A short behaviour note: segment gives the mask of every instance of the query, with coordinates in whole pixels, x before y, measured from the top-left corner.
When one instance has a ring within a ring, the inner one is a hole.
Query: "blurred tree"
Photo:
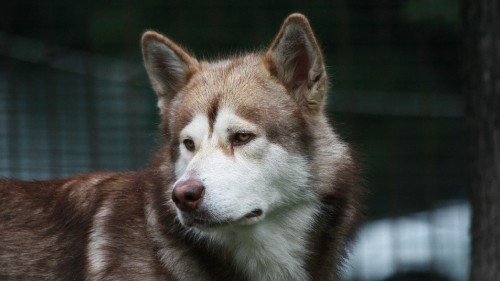
[[[472,178],[469,186],[473,213],[471,235],[472,239],[471,266],[471,281],[500,281],[500,136],[500,2],[496,0],[464,0],[465,43],[466,58],[465,67],[466,78],[465,91],[467,99],[466,118],[471,156],[471,164]]]

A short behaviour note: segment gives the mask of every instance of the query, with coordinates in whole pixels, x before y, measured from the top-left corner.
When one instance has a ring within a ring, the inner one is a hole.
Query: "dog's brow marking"
[[[213,132],[213,128],[219,109],[219,98],[216,96],[209,104],[207,113],[209,124],[209,134],[211,135]]]

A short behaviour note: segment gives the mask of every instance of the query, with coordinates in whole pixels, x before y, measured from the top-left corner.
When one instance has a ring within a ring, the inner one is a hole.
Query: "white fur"
[[[302,156],[289,152],[279,145],[269,142],[262,128],[238,116],[227,107],[219,110],[211,135],[209,131],[208,118],[201,114],[196,115],[193,119],[181,132],[180,157],[176,164],[177,182],[193,179],[202,181],[205,187],[205,196],[199,208],[208,213],[214,222],[230,222],[226,225],[218,227],[196,226],[200,235],[207,235],[217,243],[225,245],[228,251],[232,251],[236,261],[251,280],[307,280],[303,266],[303,262],[307,255],[305,237],[306,232],[311,226],[318,205],[316,195],[307,189],[310,176],[307,160]],[[231,150],[230,137],[235,132],[252,132],[256,137],[248,143],[233,148],[234,154],[227,153]],[[196,149],[193,153],[184,148],[182,142],[183,138],[191,138],[195,143]],[[189,225],[191,213],[184,213],[178,210],[180,222]],[[245,216],[257,208],[263,211],[263,215],[257,218],[246,219]]]
[[[304,267],[304,261],[307,257],[308,253],[306,248],[307,244],[305,237],[306,232],[310,230],[312,225],[315,212],[317,212],[316,205],[312,202],[301,202],[283,213],[278,214],[272,219],[267,219],[262,221],[257,224],[237,229],[231,227],[227,227],[209,234],[213,240],[226,246],[227,250],[233,253],[236,261],[251,280],[271,281],[272,280],[308,280]]]
[[[111,213],[111,211],[108,207],[104,206],[98,211],[94,217],[94,224],[92,227],[91,232],[89,236],[89,242],[87,248],[87,259],[90,272],[92,276],[98,276],[101,271],[105,268],[108,258],[106,255],[105,248],[108,243],[106,236],[107,230],[105,229],[107,218]]]
[[[208,119],[205,115],[201,114],[197,114],[191,121],[180,133],[180,157],[175,165],[175,171],[177,178],[180,178],[185,172],[187,166],[193,157],[194,153],[187,150],[183,144],[183,140],[187,138],[192,139],[196,146],[198,151],[200,146],[204,143],[208,137],[209,132]]]

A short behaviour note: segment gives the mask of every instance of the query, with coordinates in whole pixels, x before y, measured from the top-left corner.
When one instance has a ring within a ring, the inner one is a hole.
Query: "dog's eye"
[[[195,150],[195,145],[193,140],[191,139],[184,139],[183,142],[184,145],[187,150],[192,152],[193,151]]]
[[[240,132],[232,135],[231,140],[232,145],[235,146],[242,145],[247,143],[252,140],[255,136],[254,134],[247,132]]]

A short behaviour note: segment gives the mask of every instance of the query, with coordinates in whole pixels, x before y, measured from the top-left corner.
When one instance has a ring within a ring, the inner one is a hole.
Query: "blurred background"
[[[328,113],[342,137],[353,144],[360,153],[368,195],[365,199],[367,217],[354,244],[344,274],[346,281],[433,280],[464,281],[468,277],[470,209],[466,197],[467,180],[463,105],[464,101],[460,87],[460,4],[458,0],[412,0],[258,1],[181,1],[147,0],[97,1],[49,1],[20,0],[4,2],[0,11],[0,178],[45,179],[96,170],[126,171],[145,167],[160,142],[157,130],[159,122],[156,100],[142,65],[139,41],[142,32],[151,29],[164,33],[202,59],[212,59],[245,51],[264,50],[271,42],[285,17],[292,12],[301,12],[308,16],[324,51],[331,80]]]

